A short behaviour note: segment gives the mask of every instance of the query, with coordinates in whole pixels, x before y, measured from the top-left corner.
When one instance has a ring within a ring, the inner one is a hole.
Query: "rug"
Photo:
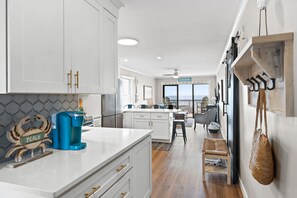
[[[164,151],[169,151],[172,145],[172,143],[165,143],[153,142],[152,144],[152,148],[153,150]]]

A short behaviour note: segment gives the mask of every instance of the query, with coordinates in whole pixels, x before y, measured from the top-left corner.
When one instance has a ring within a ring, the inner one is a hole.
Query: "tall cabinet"
[[[5,81],[7,86],[0,86],[0,93],[115,93],[117,86],[117,35],[117,20],[118,10],[121,6],[121,3],[115,4],[116,0],[31,0],[27,1],[19,0],[9,0],[11,1],[0,0],[2,5],[7,7],[6,15],[0,15],[0,20],[1,24],[5,22],[4,26],[8,36],[0,34],[0,43],[7,43],[7,46],[1,44],[1,48],[6,48],[7,57],[5,61],[0,63],[0,74],[8,73]]]
[[[117,20],[108,10],[104,9],[103,12],[103,22],[102,24],[103,26],[101,34],[102,36],[102,55],[101,60],[102,72],[101,81],[103,90],[101,91],[107,94],[111,94],[116,93],[117,89],[118,72],[117,43],[117,29],[118,23],[117,25]]]
[[[101,45],[101,34],[103,15],[103,9],[101,5],[94,0],[65,0],[65,66],[67,67],[67,71],[71,71],[72,77],[69,87],[73,93],[94,93],[99,92],[101,85],[100,79],[101,67],[100,63],[101,57],[100,49]]]

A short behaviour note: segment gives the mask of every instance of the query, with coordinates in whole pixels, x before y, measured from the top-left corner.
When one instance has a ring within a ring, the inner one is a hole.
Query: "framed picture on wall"
[[[143,88],[143,98],[144,100],[151,99],[153,97],[152,92],[152,86],[150,86],[144,85]]]
[[[230,72],[227,64],[225,67],[225,87],[224,85],[225,91],[225,97],[221,99],[224,101],[224,102],[228,104],[228,93],[229,95],[228,91],[229,87],[228,87],[230,82],[230,78],[229,77],[230,73],[228,72]]]
[[[223,102],[225,102],[224,99],[224,82],[225,81],[221,80],[221,86],[220,84],[221,90],[221,102],[225,103]]]

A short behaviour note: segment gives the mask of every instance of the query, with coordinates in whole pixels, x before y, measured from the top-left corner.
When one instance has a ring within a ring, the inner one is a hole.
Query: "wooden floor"
[[[201,157],[201,145],[204,137],[209,137],[218,136],[218,134],[208,133],[203,129],[202,125],[197,125],[196,132],[194,132],[193,128],[187,128],[187,137],[188,141],[185,145],[182,137],[177,137],[169,151],[159,151],[153,150],[152,154],[153,182],[153,187],[151,197],[154,198],[202,198],[206,197],[213,198],[238,198],[243,197],[239,185],[227,185],[226,181],[227,181],[226,175],[206,173],[206,182],[202,182]]]

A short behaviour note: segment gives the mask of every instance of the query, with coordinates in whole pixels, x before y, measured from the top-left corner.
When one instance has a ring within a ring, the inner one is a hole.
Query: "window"
[[[201,103],[202,103],[203,98],[206,97],[208,98],[208,101],[210,101],[209,95],[210,91],[209,88],[209,84],[194,84],[193,87],[194,95],[193,99],[194,113],[201,113],[203,108]]]
[[[177,107],[178,91],[178,85],[164,85],[163,88],[163,101],[165,105],[171,104]]]
[[[190,84],[168,85],[163,85],[163,100],[167,97],[170,101],[170,103],[178,108],[188,112],[188,116],[191,117],[196,113],[200,113],[201,111],[201,103],[203,98],[206,97],[209,99],[210,90],[209,89],[210,86],[209,83],[203,83],[199,84]]]
[[[122,76],[121,80],[120,89],[121,100],[123,105],[130,104],[134,104],[135,102],[135,78],[126,76]]]

